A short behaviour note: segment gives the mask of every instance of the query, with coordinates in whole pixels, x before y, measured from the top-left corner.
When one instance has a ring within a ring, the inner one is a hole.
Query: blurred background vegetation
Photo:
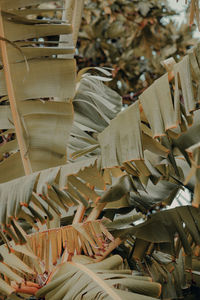
[[[78,47],[76,55],[79,69],[89,66],[101,66],[113,68],[113,80],[108,84],[123,96],[124,104],[130,104],[137,99],[138,95],[156,79],[162,75],[165,71],[161,64],[162,61],[171,56],[176,60],[185,54],[187,50],[196,43],[193,34],[195,26],[189,28],[187,18],[182,25],[178,26],[170,16],[178,15],[167,2],[162,0],[85,0],[85,7],[78,43]]]

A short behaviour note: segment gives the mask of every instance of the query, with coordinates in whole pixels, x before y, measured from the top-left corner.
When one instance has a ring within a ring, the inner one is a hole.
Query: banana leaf
[[[69,45],[61,49],[58,43],[58,47],[42,47],[37,43],[39,38],[45,39],[49,36],[55,35],[59,36],[66,35],[70,41],[72,30],[72,26],[64,21],[61,23],[54,20],[51,22],[32,22],[20,15],[16,9],[26,7],[27,14],[30,6],[39,4],[43,1],[15,1],[15,5],[11,6],[10,2],[1,1],[1,34],[2,38],[1,45],[1,56],[4,67],[1,71],[0,96],[8,96],[11,108],[12,120],[8,114],[1,126],[6,126],[8,129],[12,127],[9,123],[13,121],[22,161],[26,174],[62,164],[66,162],[66,149],[71,128],[73,121],[73,107],[70,99],[74,97],[75,92],[76,66],[73,56],[73,42]],[[71,55],[69,59],[63,58],[58,58],[60,54]],[[10,176],[10,180],[24,174],[19,174],[15,177]],[[23,44],[24,40],[29,40],[28,44]],[[7,105],[4,109],[9,109]],[[5,159],[4,166],[7,162]]]
[[[75,299],[95,299],[100,294],[102,299],[150,299],[156,299],[153,297],[159,297],[160,293],[160,285],[149,281],[150,280],[143,280],[137,276],[127,275],[122,275],[120,271],[117,271],[117,266],[121,265],[123,260],[117,255],[107,259],[102,263],[84,264],[80,262],[83,261],[82,257],[76,257],[75,261],[69,263],[65,263],[54,275],[50,283],[38,291],[36,295],[38,297],[44,296],[48,299],[68,299],[72,297]],[[119,283],[121,287],[127,287],[129,291],[115,288]],[[104,274],[104,270],[108,271]]]

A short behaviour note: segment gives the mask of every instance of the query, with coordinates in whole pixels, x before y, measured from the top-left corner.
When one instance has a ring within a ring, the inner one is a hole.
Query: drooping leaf
[[[44,287],[37,293],[37,297],[45,296],[48,300],[51,296],[54,299],[64,299],[71,298],[73,294],[74,299],[80,299],[80,297],[87,299],[95,299],[100,293],[103,300],[104,299],[125,299],[145,299],[155,299],[160,293],[160,285],[158,284],[143,280],[138,280],[138,276],[124,275],[117,272],[116,267],[122,264],[122,260],[118,255],[105,260],[103,263],[104,267],[99,263],[88,264],[84,265],[76,258],[75,262],[66,263],[57,271],[48,285]],[[116,288],[117,283],[129,289],[129,291],[124,291]],[[104,275],[104,269],[109,270],[110,273],[106,272]],[[112,271],[115,271],[113,275]],[[146,296],[140,294],[142,294],[148,295]]]
[[[110,124],[98,137],[99,143],[100,141],[102,160],[102,168],[109,168],[118,166],[125,162],[135,160],[142,160],[143,158],[142,144],[141,139],[140,119],[139,106],[137,102],[125,110],[120,113],[116,118],[112,120]],[[128,124],[132,124],[132,129]]]

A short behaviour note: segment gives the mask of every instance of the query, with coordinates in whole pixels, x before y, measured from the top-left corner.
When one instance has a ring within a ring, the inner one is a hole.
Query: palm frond
[[[174,186],[173,196],[181,185],[185,186],[184,181],[190,169],[190,160],[186,151],[187,148],[199,143],[199,113],[198,108],[199,98],[198,75],[200,71],[199,66],[199,45],[191,50],[189,54],[181,61],[173,65],[174,82],[169,83],[167,73],[160,78],[141,95],[138,101],[117,115],[103,131],[98,135],[98,139],[101,149],[101,167],[104,169],[123,166],[127,173],[140,180],[148,190],[149,180],[154,184],[162,180],[166,187],[165,181],[170,181]],[[194,181],[191,181],[186,185],[192,192],[194,188]],[[151,187],[148,191],[152,191]]]
[[[1,193],[1,212],[0,223],[3,224],[5,231],[10,237],[17,236],[19,240],[16,241],[24,241],[19,229],[14,227],[20,226],[16,220],[20,218],[23,219],[32,226],[37,228],[36,220],[44,224],[46,223],[46,217],[51,220],[53,218],[52,213],[56,214],[60,216],[62,211],[67,211],[70,207],[82,203],[86,208],[90,205],[88,200],[91,199],[94,203],[100,196],[93,190],[92,185],[103,190],[105,186],[104,181],[97,168],[96,157],[82,161],[72,164],[64,165],[60,167],[44,170],[40,172],[5,183],[0,185]],[[9,226],[11,225],[15,228]]]
[[[199,229],[200,229],[199,217],[200,209],[190,206],[184,206],[159,212],[151,215],[148,220],[143,223],[133,227],[119,231],[120,232],[115,234],[118,236],[124,237],[131,234],[136,237],[136,242],[133,253],[133,257],[137,260],[138,259],[142,259],[144,254],[149,253],[149,246],[151,249],[151,254],[154,249],[165,252],[170,254],[174,257],[178,257],[182,246],[187,257],[191,257],[192,253],[192,245],[200,245]],[[175,242],[175,237],[176,233],[178,236],[178,240],[177,238]]]
[[[91,263],[83,264],[83,257],[76,257],[74,261],[69,263],[65,263],[54,275],[50,283],[37,292],[36,296],[38,297],[45,296],[46,299],[97,299],[100,295],[102,299],[139,299],[143,300],[154,299],[160,295],[160,285],[156,283],[151,282],[149,278],[145,278],[132,275],[131,274],[130,270],[119,269],[120,265],[122,265],[122,260],[120,256],[114,256],[107,259],[102,263]],[[116,288],[120,284],[121,289]]]
[[[159,282],[162,286],[162,292],[161,297],[165,299],[169,297],[174,298],[182,297],[184,288],[186,284],[191,285],[191,279],[186,282],[186,270],[182,253],[180,253],[179,258],[175,261],[173,261],[170,255],[158,251],[154,251],[152,255],[145,257],[145,266],[154,281]]]
[[[73,57],[74,48],[71,36],[72,32],[72,26],[64,21],[61,24],[59,20],[40,20],[31,21],[27,18],[21,15],[17,8],[24,8],[28,16],[29,12],[29,6],[39,4],[43,1],[16,1],[13,7],[9,2],[1,1],[1,54],[4,68],[1,72],[0,96],[8,96],[12,114],[12,118],[21,155],[23,165],[27,174],[47,168],[60,165],[66,162],[66,147],[73,120],[73,107],[71,101],[75,92],[75,82],[76,74],[75,61]],[[54,35],[66,35],[68,39],[68,44],[65,48],[61,48],[58,43],[56,47],[41,47],[38,43],[39,38],[44,41],[47,37]],[[17,174],[12,174],[5,179],[10,179],[25,175],[21,167]],[[68,59],[62,58],[57,58],[61,55],[68,54]],[[3,167],[8,163],[5,159]],[[13,160],[18,159],[18,156],[14,156]],[[1,124],[3,129],[6,124]]]
[[[103,255],[107,248],[110,242],[114,240],[112,236],[99,219],[98,221],[92,221],[65,226],[35,233],[31,234],[27,236],[28,243],[33,251],[34,254],[38,257],[45,267],[45,271],[49,273],[52,269],[53,265],[56,265],[62,257],[62,262],[66,261],[70,261],[72,257],[76,255],[80,255],[83,251],[86,256],[93,258],[97,258]],[[34,268],[34,264],[32,267]]]
[[[121,270],[122,259],[114,256],[100,262],[125,240],[134,241],[134,248],[131,256],[139,266],[144,261],[153,275],[153,270],[162,270],[158,264],[155,250],[168,253],[174,258],[180,257],[181,248],[184,248],[186,271],[193,267],[193,249],[200,244],[199,229],[199,209],[192,207],[182,207],[151,214],[143,224],[131,226],[143,215],[133,213],[133,207],[146,213],[158,204],[170,204],[178,190],[185,185],[195,191],[194,204],[199,205],[199,137],[197,133],[199,121],[195,122],[199,101],[199,46],[190,51],[180,62],[173,65],[171,83],[167,73],[145,90],[138,101],[121,112],[121,97],[100,82],[111,80],[105,76],[91,75],[84,70],[77,77],[77,92],[75,92],[75,63],[73,58],[74,46],[76,41],[83,1],[69,1],[67,14],[70,24],[59,20],[30,20],[26,16],[33,11],[28,6],[41,4],[40,0],[18,0],[13,7],[10,1],[1,0],[1,55],[4,67],[0,72],[0,95],[5,103],[0,111],[0,115],[5,114],[1,124],[2,129],[15,130],[17,138],[2,146],[0,155],[8,152],[12,154],[0,164],[0,206],[1,239],[4,244],[0,250],[0,258],[5,261],[0,262],[0,289],[3,294],[26,294],[27,288],[26,282],[30,279],[38,297],[44,296],[48,299],[150,299],[160,296],[161,284],[149,282],[149,278],[135,276],[128,270]],[[111,221],[103,222],[97,219],[106,207],[113,208],[116,201],[124,203],[124,198],[132,215],[116,218],[117,211],[111,212]],[[58,216],[58,225],[62,216],[74,206],[78,207],[72,225],[46,230],[45,224]],[[69,151],[73,158],[78,158],[82,155],[85,159],[65,165],[67,142],[71,131]],[[56,47],[45,47],[48,43],[47,36],[58,35],[60,40],[55,43]],[[10,247],[10,239],[16,243],[29,245],[34,252],[30,255],[28,250],[20,245]],[[108,70],[95,68],[99,71],[109,77]],[[47,284],[43,277],[53,271]],[[27,224],[31,225],[30,236],[25,229]],[[196,185],[194,190],[194,182],[190,180],[195,173]],[[34,173],[28,176],[17,178],[25,173]],[[73,127],[73,106],[75,111],[75,121]],[[79,257],[83,252],[87,257]],[[188,176],[191,164],[193,168]],[[10,107],[6,101],[9,97]],[[185,137],[193,133],[189,139]],[[44,286],[40,289],[39,283]]]
[[[71,133],[68,147],[70,156],[74,159],[76,159],[81,156],[96,155],[100,154],[100,150],[99,143],[97,139],[97,134],[103,131],[109,124],[112,119],[121,111],[122,105],[122,98],[117,93],[106,86],[103,82],[111,79],[110,77],[111,73],[105,69],[101,68],[85,68],[79,72],[77,78],[81,81],[78,81],[76,94],[73,100],[74,110],[74,122]],[[88,73],[90,71],[97,72],[104,75],[96,75]]]
[[[26,245],[20,246],[11,241],[9,244],[11,251],[4,245],[0,246],[0,253],[2,261],[0,264],[1,283],[0,290],[3,294],[9,295],[13,292],[17,292],[19,290],[21,294],[25,290],[27,280],[31,281],[33,286],[35,282],[35,290],[39,289],[39,285],[38,281],[44,277],[49,276],[51,272],[61,267],[63,263],[71,260],[74,255],[79,255],[83,252],[87,256],[95,259],[104,254],[110,242],[114,240],[112,236],[100,221],[91,221],[93,222],[88,222],[71,225],[38,232],[28,235],[24,234],[27,241]]]
[[[6,296],[16,292],[15,286],[13,286],[13,282],[18,285],[26,284],[24,279],[31,280],[35,277],[36,273],[30,265],[26,263],[24,257],[29,258],[33,264],[38,266],[37,271],[41,270],[39,269],[38,259],[27,246],[18,246],[11,242],[10,245],[12,247],[12,251],[9,251],[5,245],[0,246],[0,253],[2,258],[0,264],[0,275],[1,273],[0,282],[1,280],[0,289],[0,293]],[[18,256],[22,255],[23,259]]]
[[[175,163],[171,151],[169,137],[175,135],[174,128],[181,134],[183,124],[187,120],[188,124],[191,125],[192,114],[195,109],[198,101],[193,97],[195,88],[192,84],[192,72],[190,64],[191,56],[187,55],[183,60],[173,66],[175,77],[175,90],[173,94],[169,84],[167,73],[153,83],[150,87],[145,90],[138,101],[120,113],[98,137],[101,146],[102,162],[102,167],[104,168],[120,166],[124,163],[134,161],[134,164],[144,166],[144,172],[148,173],[145,163],[144,150],[148,150],[154,153],[159,146],[156,141],[165,147],[170,151],[168,160],[174,165]],[[161,156],[167,156],[167,150],[160,147]],[[181,86],[178,85],[178,75],[181,79]],[[154,145],[151,141],[152,136],[154,139]],[[183,97],[184,104],[180,102]],[[193,55],[195,55],[195,49],[193,49]],[[145,138],[149,141],[145,143]]]

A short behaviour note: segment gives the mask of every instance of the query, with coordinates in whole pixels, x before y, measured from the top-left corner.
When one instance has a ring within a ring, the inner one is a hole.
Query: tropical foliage
[[[173,21],[173,16],[177,14],[168,4],[168,1],[156,0],[123,0],[106,0],[102,1],[98,0],[86,0],[78,42],[78,51],[76,55],[79,67],[92,66],[110,67],[113,68],[113,79],[109,84],[110,87],[118,91],[123,96],[124,104],[130,104],[138,98],[145,88],[152,84],[154,80],[158,79],[165,71],[161,63],[166,59],[172,56],[175,59],[182,57],[186,54],[187,49],[191,48],[195,43],[193,36],[194,26],[189,27],[186,20],[180,27]]]
[[[122,111],[122,98],[104,83],[111,80],[110,70],[103,68],[84,68],[77,75],[73,55],[78,33],[82,8],[80,0],[66,2],[62,9],[41,6],[42,0],[1,0],[0,28],[1,63],[2,61],[0,88],[1,96],[0,115],[0,126],[5,142],[1,147],[0,184],[0,294],[2,299],[27,299],[31,296],[40,299],[138,299],[175,298],[182,297],[185,287],[199,286],[200,226],[200,177],[199,172],[200,140],[199,136],[200,118],[199,111],[200,45],[196,45],[178,62],[171,60],[164,63],[168,71],[143,92],[135,103]],[[188,189],[192,197],[192,205],[167,209],[181,189]],[[50,13],[51,18],[37,18],[42,14]],[[59,19],[61,10],[63,14],[63,20]]]

